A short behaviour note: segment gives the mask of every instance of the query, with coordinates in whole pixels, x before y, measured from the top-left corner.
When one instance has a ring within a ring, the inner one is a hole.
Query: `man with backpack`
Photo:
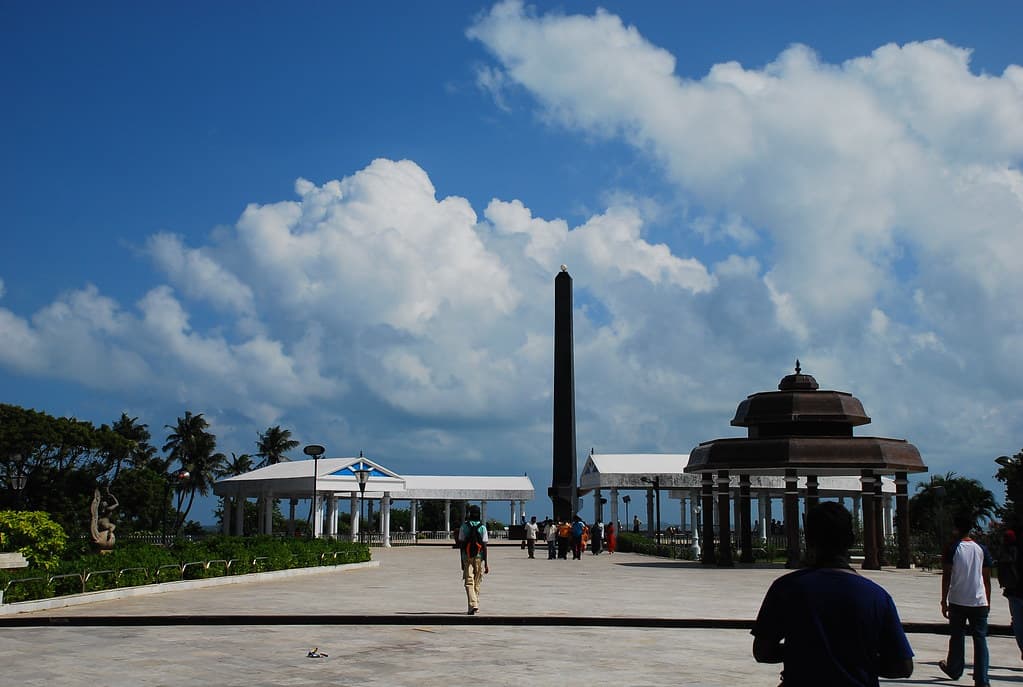
[[[475,615],[479,610],[479,596],[483,575],[489,573],[489,568],[487,560],[487,551],[488,535],[486,527],[481,521],[481,513],[479,505],[470,505],[468,512],[468,520],[459,528],[458,542],[461,553],[461,565],[468,603],[468,615]]]
[[[1002,588],[1003,595],[1007,598],[1011,619],[1011,623],[1018,647],[1023,659],[1023,584],[1020,579],[1021,567],[1020,552],[1015,531],[1011,529],[1006,529],[1003,534],[1002,548],[999,557],[997,567],[999,584]]]

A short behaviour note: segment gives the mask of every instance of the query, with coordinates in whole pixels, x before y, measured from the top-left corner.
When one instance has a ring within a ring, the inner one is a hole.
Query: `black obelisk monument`
[[[562,265],[560,273],[555,277],[554,361],[553,420],[553,458],[552,483],[549,489],[555,520],[570,521],[574,514],[576,489],[576,438],[574,396],[573,311],[572,279],[568,273],[566,265]]]

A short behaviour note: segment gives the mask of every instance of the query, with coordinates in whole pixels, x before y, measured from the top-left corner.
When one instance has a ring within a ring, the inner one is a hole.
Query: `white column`
[[[891,495],[886,494],[883,496],[884,512],[884,533],[886,537],[890,537],[894,535],[893,518],[893,499]]]
[[[618,500],[619,500],[617,488],[612,487],[610,491],[610,514],[611,522],[614,523],[616,529],[618,526]]]
[[[410,505],[410,526],[411,534],[414,541],[417,534],[417,522],[418,500],[411,500]]]
[[[481,510],[481,522],[485,525],[487,521],[487,517],[486,513],[487,501],[482,499],[480,506]]]
[[[230,511],[231,505],[230,498],[225,495],[222,499],[222,534],[226,536],[231,532],[230,527],[231,515]]]
[[[524,524],[522,521],[526,519],[525,506],[525,500],[520,500],[519,505],[520,517],[518,523],[520,524]]]
[[[312,534],[314,538],[318,538],[322,536],[323,515],[322,510],[322,499],[318,493],[313,496],[311,503],[311,516]]]
[[[699,490],[691,490],[689,499],[692,539],[690,549],[693,560],[699,560],[701,553],[700,538],[699,515],[698,509],[701,503]]]
[[[360,526],[359,496],[358,492],[352,491],[350,494],[350,529],[351,541],[358,541],[358,537]]]
[[[509,521],[509,527],[517,524],[518,520],[516,516],[516,504],[515,500],[510,500],[509,503],[510,510]]]
[[[263,525],[263,535],[273,535],[273,493],[271,493],[266,495],[266,504],[263,511],[264,516],[266,519]]]
[[[450,512],[451,500],[444,500],[444,515],[445,531],[449,534],[446,536],[450,536],[451,530]]]
[[[861,530],[862,528],[861,499],[860,495],[852,495],[853,507],[852,517],[854,525]]]
[[[239,494],[239,495],[235,497],[235,516],[234,520],[235,532],[236,536],[243,536],[244,532],[244,518],[246,498]]]
[[[329,537],[336,538],[337,534],[338,508],[338,500],[336,494],[331,494],[328,498],[328,509],[327,536]]]
[[[768,534],[768,507],[769,493],[767,490],[759,491],[758,498],[759,530],[757,534],[761,541],[766,541]]]
[[[390,534],[390,509],[391,503],[390,492],[384,492],[381,502],[381,518],[382,544],[385,547],[391,547]]]

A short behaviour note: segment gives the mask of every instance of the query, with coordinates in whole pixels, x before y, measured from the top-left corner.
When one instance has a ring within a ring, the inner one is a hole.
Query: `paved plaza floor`
[[[216,625],[193,621],[177,626],[0,627],[0,684],[61,686],[196,685],[246,686],[277,685],[444,685],[467,683],[499,685],[777,685],[779,666],[755,664],[748,630],[570,626],[509,626],[488,624],[498,618],[699,618],[753,620],[770,581],[786,571],[779,567],[721,569],[630,554],[584,556],[583,561],[530,559],[516,547],[491,547],[492,571],[483,584],[480,616],[467,618],[457,552],[443,546],[373,549],[379,567],[345,572],[332,570],[310,576],[112,600],[30,614],[49,618],[122,615],[367,615],[400,618],[408,625],[294,624]],[[940,575],[924,571],[887,569],[866,574],[892,593],[904,622],[940,623]],[[945,635],[911,633],[916,668],[911,678],[883,684],[972,684],[968,673],[957,683],[944,679],[937,667],[948,643]],[[992,684],[1023,683],[1023,663],[1012,637],[990,637]],[[1004,598],[995,597],[991,623],[1009,623]],[[317,659],[305,657],[314,646],[329,656]],[[450,625],[435,616],[445,616],[472,624]]]

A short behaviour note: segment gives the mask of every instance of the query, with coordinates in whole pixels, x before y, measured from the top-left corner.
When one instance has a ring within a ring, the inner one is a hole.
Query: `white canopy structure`
[[[448,506],[451,501],[478,501],[485,521],[487,501],[510,501],[510,522],[514,523],[528,501],[533,499],[535,491],[529,476],[403,476],[361,455],[357,457],[313,459],[283,462],[217,481],[213,490],[216,495],[224,497],[223,532],[241,534],[246,500],[254,497],[260,504],[259,532],[269,534],[272,529],[273,499],[288,499],[291,505],[290,522],[294,521],[295,504],[301,499],[310,499],[312,503],[314,536],[338,536],[339,500],[349,500],[352,541],[358,538],[361,500],[380,501],[381,529],[384,546],[390,546],[390,507],[394,500],[411,502],[411,529],[413,536],[417,531],[416,515],[418,500],[444,500]],[[362,493],[357,474],[366,470],[368,477]],[[227,497],[234,500],[234,528],[231,515],[226,503]],[[445,529],[451,531],[451,526],[446,506]]]
[[[609,490],[610,521],[619,522],[619,490],[647,490],[647,505],[646,530],[652,534],[655,527],[653,510],[656,497],[655,489],[668,492],[670,498],[681,500],[680,521],[682,529],[690,529],[699,537],[699,528],[694,526],[700,517],[700,500],[701,474],[682,472],[689,459],[688,454],[604,454],[590,453],[579,477],[579,495],[594,493],[594,520],[603,519],[602,490]],[[772,519],[772,501],[783,497],[785,485],[783,476],[754,476],[750,477],[751,493],[757,496],[759,504],[758,530],[761,538],[766,538],[768,525]],[[819,480],[819,494],[821,498],[852,499],[854,519],[860,520],[860,478],[851,476],[835,477],[821,476]],[[885,476],[882,480],[882,491],[884,495],[884,525],[886,537],[893,532],[893,497],[896,483]],[[739,487],[739,475],[731,475],[729,479],[730,490],[737,494]],[[806,477],[799,477],[798,486],[801,493],[806,494]],[[738,504],[736,497],[732,502]]]

